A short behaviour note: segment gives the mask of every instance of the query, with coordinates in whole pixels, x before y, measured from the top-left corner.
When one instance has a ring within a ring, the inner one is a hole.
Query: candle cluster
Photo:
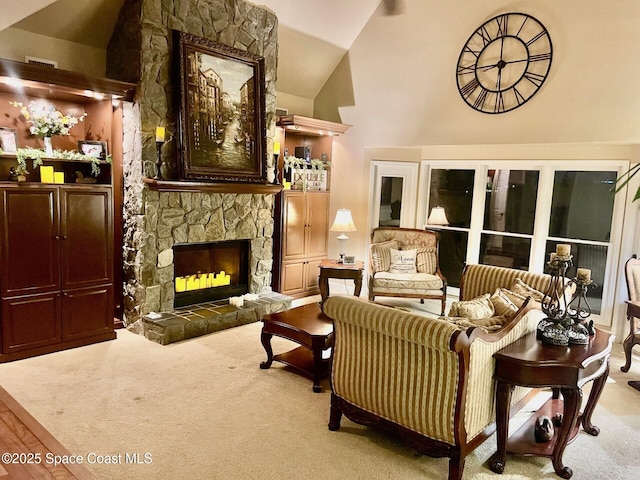
[[[256,300],[260,297],[256,294],[247,293],[246,295],[240,296],[230,297],[229,300],[229,304],[238,307],[238,308],[243,307],[244,303],[245,300],[250,301],[254,301]]]
[[[53,183],[60,184],[64,183],[64,172],[54,171],[54,166],[47,166],[41,165],[40,168],[41,183]]]
[[[231,281],[231,276],[222,271],[219,273],[210,273],[196,274],[188,276],[176,277],[175,280],[175,292],[182,292],[215,287],[230,285]]]

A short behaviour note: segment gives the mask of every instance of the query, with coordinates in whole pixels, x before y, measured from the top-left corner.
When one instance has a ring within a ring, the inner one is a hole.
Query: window
[[[439,231],[441,236],[440,264],[450,286],[459,287],[463,263],[479,263],[539,272],[546,272],[546,262],[558,243],[572,244],[573,266],[567,274],[573,278],[578,267],[591,269],[594,285],[588,289],[587,297],[596,323],[607,324],[603,316],[612,310],[615,282],[615,270],[607,267],[617,264],[621,233],[612,229],[612,225],[622,217],[625,198],[611,194],[611,189],[619,173],[629,168],[626,161],[580,161],[581,170],[567,170],[566,162],[542,161],[527,162],[527,170],[521,169],[522,162],[422,161],[422,205],[418,206],[419,215],[427,215],[434,206],[443,206],[449,225],[433,225],[428,227]]]

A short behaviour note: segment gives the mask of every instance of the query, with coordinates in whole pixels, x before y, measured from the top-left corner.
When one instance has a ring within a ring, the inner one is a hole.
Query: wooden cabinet
[[[113,260],[113,205],[111,186],[53,185],[3,182],[0,186],[2,208],[0,214],[0,288],[2,317],[0,362],[16,359],[115,338],[113,320],[114,313]]]
[[[328,254],[329,212],[329,199],[330,181],[327,181],[326,191],[283,190],[277,197],[275,213],[276,229],[274,237],[274,259],[272,288],[276,291],[296,297],[311,295],[319,292],[318,282],[319,264]],[[294,157],[296,148],[309,149],[311,158],[320,158],[324,155],[331,163],[333,136],[345,133],[350,126],[296,115],[286,115],[278,118],[276,140],[283,146],[279,160],[279,179],[284,180],[283,163],[285,152]]]
[[[135,88],[135,84],[100,78],[90,78],[83,74],[31,64],[0,59],[0,127],[9,138],[16,138],[14,148],[0,153],[0,185],[18,185],[11,180],[10,169],[17,166],[16,148],[43,149],[43,139],[30,134],[29,123],[11,102],[19,102],[26,106],[32,102],[76,116],[86,113],[84,120],[71,128],[69,135],[52,136],[53,148],[58,151],[78,152],[79,141],[100,141],[107,145],[108,159],[99,161],[99,174],[95,175],[96,191],[103,193],[102,186],[112,186],[109,194],[111,218],[109,237],[111,243],[110,262],[111,280],[114,285],[122,285],[122,254],[123,222],[121,213],[123,206],[122,144],[123,132],[123,101],[132,101]],[[102,259],[93,258],[92,252],[102,250],[104,242],[93,235],[85,248],[76,240],[70,241],[75,231],[85,228],[84,222],[95,220],[90,215],[74,224],[74,216],[59,217],[60,228],[70,232],[66,242],[56,248],[51,244],[45,245],[44,239],[52,237],[46,228],[53,228],[54,224],[43,221],[52,216],[54,202],[59,214],[68,215],[86,208],[95,208],[99,202],[97,197],[75,196],[72,190],[64,190],[64,195],[58,197],[53,184],[41,184],[40,167],[33,167],[33,159],[26,159],[27,181],[19,185],[51,187],[37,190],[22,189],[24,196],[11,196],[12,205],[18,210],[33,206],[34,211],[25,217],[22,233],[24,242],[18,256],[7,259],[17,263],[3,268],[11,278],[2,278],[2,297],[14,298],[14,290],[31,294],[53,291],[52,281],[73,282],[63,288],[95,287],[99,278],[104,279],[105,266]],[[56,301],[64,316],[76,316],[81,310],[80,303],[102,302],[107,296],[114,305],[112,322],[121,325],[123,297],[122,288],[107,292],[102,291],[90,300],[88,295],[68,297],[65,302]],[[55,158],[46,157],[42,159],[44,166],[52,166],[56,172],[63,172],[65,185],[80,185],[79,178],[93,176],[92,162],[84,160],[68,160],[68,156],[58,154]],[[21,301],[8,309],[14,312],[25,307]],[[71,333],[68,328],[64,338],[83,336],[81,332]],[[36,263],[41,269],[36,276],[30,273]],[[59,256],[75,257],[75,263],[69,263]],[[66,265],[66,270],[58,272],[59,265]],[[15,282],[6,286],[6,279]]]
[[[305,192],[287,191],[282,193],[283,213],[283,224],[282,259],[280,292],[285,294],[302,296],[318,292],[318,267],[321,260],[327,256],[328,252],[329,192]]]

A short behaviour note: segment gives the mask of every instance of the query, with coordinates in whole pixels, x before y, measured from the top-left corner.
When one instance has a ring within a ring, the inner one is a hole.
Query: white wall
[[[27,31],[14,28],[8,28],[0,32],[0,58],[24,62],[26,56],[30,56],[50,60],[58,61],[58,68],[82,73],[99,78],[105,77],[106,65],[106,51],[103,49],[36,34]]]
[[[637,80],[640,76],[640,60],[635,47],[640,44],[640,3],[635,0],[604,2],[600,0],[526,1],[476,0],[407,0],[404,14],[384,17],[381,7],[372,17],[314,102],[315,116],[354,125],[347,133],[334,141],[332,182],[331,215],[338,208],[350,207],[359,231],[349,237],[360,258],[364,258],[369,235],[368,226],[369,175],[371,159],[417,161],[423,158],[505,158],[525,161],[541,154],[573,161],[596,158],[620,158],[620,149],[614,144],[631,145],[640,143],[640,95],[637,90]],[[498,115],[483,114],[472,109],[461,99],[456,83],[456,65],[460,51],[471,33],[488,19],[505,12],[524,12],[536,17],[549,30],[554,50],[550,74],[540,91],[527,103],[514,111]],[[625,148],[630,161],[638,161],[637,149]],[[330,237],[331,253],[337,252],[336,240]]]

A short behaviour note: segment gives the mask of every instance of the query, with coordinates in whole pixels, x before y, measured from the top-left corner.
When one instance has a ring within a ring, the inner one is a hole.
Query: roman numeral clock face
[[[553,48],[550,37],[545,27],[537,20],[529,15],[521,13],[506,13],[492,18],[479,27],[468,39],[459,57],[457,67],[457,85],[462,98],[474,109],[484,113],[495,114],[508,112],[526,103],[540,89],[548,75],[551,65]]]

